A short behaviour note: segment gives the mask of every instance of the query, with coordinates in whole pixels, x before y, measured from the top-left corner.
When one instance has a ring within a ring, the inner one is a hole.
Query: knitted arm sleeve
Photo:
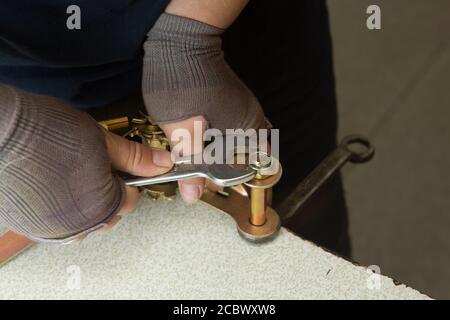
[[[123,200],[124,190],[123,183],[111,174],[111,168],[103,133],[94,120],[84,113],[68,106],[56,99],[49,97],[29,94],[11,87],[0,86],[0,224],[14,231],[36,239],[57,239],[69,237],[88,229],[102,222],[108,221],[120,208]]]
[[[225,61],[221,46],[222,42],[220,36],[223,30],[195,20],[163,13],[148,34],[147,40],[144,44],[145,54],[142,86],[145,104],[152,119],[159,123],[176,122],[194,116],[202,115],[209,123],[210,127],[222,130],[238,128],[245,129],[262,127],[264,123],[264,115],[261,107],[257,99],[253,94],[231,69]]]

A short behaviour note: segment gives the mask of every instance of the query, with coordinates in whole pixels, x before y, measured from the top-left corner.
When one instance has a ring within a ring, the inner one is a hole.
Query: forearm
[[[222,29],[227,29],[236,19],[250,0],[172,0],[166,9],[166,13],[185,17],[206,23]]]

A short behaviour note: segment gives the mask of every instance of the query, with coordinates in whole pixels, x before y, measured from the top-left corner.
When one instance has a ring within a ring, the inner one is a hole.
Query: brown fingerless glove
[[[148,34],[148,38],[144,45],[145,52],[143,76],[143,94],[145,103],[150,116],[157,123],[165,123],[176,122],[195,116],[202,115],[208,122],[210,127],[222,130],[238,128],[246,129],[251,128],[261,128],[264,124],[264,114],[257,99],[226,63],[221,46],[222,42],[220,36],[223,30],[195,20],[163,13]]]
[[[0,86],[0,224],[16,232],[38,240],[70,237],[109,220],[120,208],[124,193],[123,183],[111,174],[111,168],[102,130],[90,116],[66,105],[59,100],[45,96],[33,95],[15,89],[11,87]]]

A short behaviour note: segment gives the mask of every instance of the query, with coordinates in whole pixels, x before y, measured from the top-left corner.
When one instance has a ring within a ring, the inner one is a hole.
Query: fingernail
[[[181,187],[181,194],[184,201],[191,204],[196,202],[199,200],[201,193],[198,185],[190,184],[182,184]]]
[[[152,153],[153,163],[158,166],[160,167],[171,168],[173,165],[171,158],[170,152],[162,150],[158,150],[154,149]]]

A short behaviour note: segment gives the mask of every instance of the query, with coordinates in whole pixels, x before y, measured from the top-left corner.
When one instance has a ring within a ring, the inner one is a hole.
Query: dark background
[[[354,260],[366,265],[378,265],[383,273],[409,285],[435,298],[450,298],[450,0],[399,0],[391,1],[341,0],[328,0],[333,38],[338,101],[340,120],[339,137],[351,133],[361,133],[371,138],[377,149],[377,154],[373,161],[362,166],[347,165],[343,172],[349,206],[352,242]],[[373,4],[380,5],[382,30],[370,30],[366,29],[367,7]]]

